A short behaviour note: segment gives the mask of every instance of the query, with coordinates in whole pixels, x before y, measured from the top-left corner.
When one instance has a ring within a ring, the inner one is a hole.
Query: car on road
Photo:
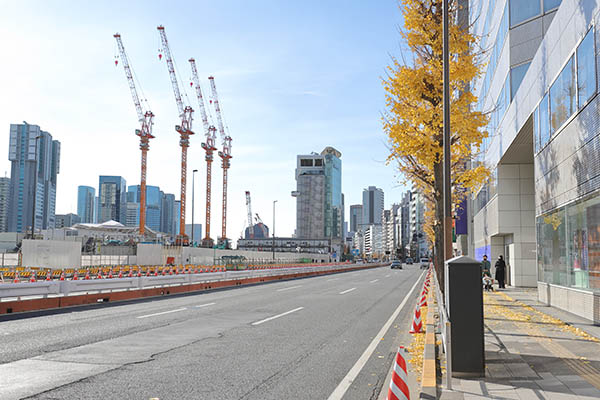
[[[402,264],[399,260],[393,260],[390,265],[390,268],[393,269],[403,269]]]
[[[412,265],[413,263],[413,259],[410,257],[409,257],[405,259],[405,264],[407,264]]]
[[[424,269],[429,267],[429,264],[430,262],[428,258],[421,258],[420,261],[420,268]]]

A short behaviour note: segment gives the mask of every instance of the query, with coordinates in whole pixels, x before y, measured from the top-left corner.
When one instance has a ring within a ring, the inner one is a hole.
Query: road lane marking
[[[344,395],[369,359],[384,336],[407,302],[412,293],[420,282],[425,271],[423,271],[413,286],[407,294],[401,303],[381,329],[355,364],[328,398],[328,400],[340,400]]]
[[[348,289],[339,293],[341,295],[348,293],[356,289],[356,287],[353,288],[349,289]]]
[[[292,313],[301,310],[305,308],[303,307],[299,307],[294,309],[277,315],[258,321],[252,323],[251,325],[255,326],[275,319]]]
[[[386,278],[391,276],[391,274],[389,274],[385,276]]]
[[[135,317],[139,319],[151,317],[161,315],[177,312],[182,311],[188,309],[186,308],[182,308],[178,309],[162,312]]]
[[[296,286],[288,287],[276,290],[279,291],[284,291],[293,289],[301,287],[303,285],[298,285]]]
[[[216,304],[215,302],[211,303],[208,303],[194,306],[197,308],[200,308],[210,306]]]
[[[326,280],[328,281],[332,281],[340,279],[338,278],[333,278],[331,279]]]
[[[380,279],[377,279],[370,281],[370,283],[374,283],[378,281]]]

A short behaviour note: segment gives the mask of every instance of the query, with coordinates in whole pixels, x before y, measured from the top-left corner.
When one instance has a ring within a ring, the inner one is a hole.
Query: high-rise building
[[[349,230],[351,232],[357,232],[360,230],[362,223],[362,204],[357,204],[359,205],[351,205],[350,208],[350,214],[349,221],[350,219]]]
[[[342,170],[341,153],[332,147],[327,147],[319,154],[301,155],[297,156],[297,165],[296,172],[297,190],[292,194],[297,197],[296,238],[327,238],[331,240],[333,249],[339,253],[343,242],[344,210],[344,200],[341,188],[342,176]]]
[[[94,223],[95,219],[95,201],[96,197],[94,188],[89,186],[78,186],[78,192],[77,213],[80,217],[82,223]]]
[[[194,244],[197,246],[202,240],[202,224],[198,223],[194,223],[193,226],[193,233],[192,230],[192,224],[186,224],[185,227],[186,231],[186,235],[189,237],[190,243],[191,244],[196,243]],[[192,236],[193,238],[193,243],[192,242]]]
[[[53,139],[49,133],[41,130],[39,126],[25,123],[21,124],[10,124],[9,159],[11,163],[11,182],[8,219],[8,230],[12,232],[25,232],[30,230],[33,222],[35,230],[53,228],[55,224],[55,215],[57,180],[60,160],[60,142]]]
[[[10,188],[10,178],[6,177],[0,177],[0,232],[8,232],[8,214],[9,210]]]
[[[383,235],[382,228],[381,224],[376,225],[372,224],[364,227],[364,254],[369,257],[375,257],[380,258],[384,256],[384,252],[382,236]]]
[[[55,228],[57,229],[70,227],[74,225],[82,222],[80,216],[76,214],[70,213],[68,214],[56,214],[55,219]]]
[[[325,237],[325,160],[323,156],[319,154],[314,153],[309,155],[301,155],[297,156],[297,165],[296,172],[297,190],[293,193],[296,197],[297,212],[296,213],[296,237],[316,239]]]
[[[98,218],[98,223],[101,223],[112,220],[122,223],[124,226],[126,223],[127,211],[126,180],[119,176],[99,176],[99,194],[98,207],[99,211]]]
[[[180,219],[181,207],[181,201],[179,200],[175,200],[174,203],[174,232],[175,236],[180,234],[180,225],[181,224],[177,223]]]
[[[161,228],[162,194],[159,187],[147,185],[146,188],[146,226],[156,232],[160,232]],[[132,204],[127,206],[128,217],[126,226],[139,226],[141,187],[140,185],[133,185],[128,187],[127,198],[127,202]],[[133,211],[134,207],[133,204],[137,204],[137,212]]]
[[[176,231],[175,225],[176,225],[178,220],[175,215],[176,214],[175,195],[167,193],[163,193],[161,203],[162,201],[161,210],[161,226],[160,231],[169,234],[174,235]]]
[[[370,186],[366,189],[363,189],[362,200],[362,218],[361,225],[365,227],[369,225],[381,225],[382,221],[384,206],[384,194],[383,190],[374,186]]]

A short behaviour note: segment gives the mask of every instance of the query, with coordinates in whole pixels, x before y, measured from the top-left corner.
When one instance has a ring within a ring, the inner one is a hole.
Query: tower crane
[[[172,85],[176,103],[181,121],[181,125],[176,125],[175,130],[180,135],[181,159],[181,183],[180,206],[180,231],[176,243],[183,245],[188,245],[188,240],[185,231],[186,192],[187,174],[187,149],[189,146],[189,136],[193,134],[192,128],[193,114],[193,109],[188,105],[184,106],[179,87],[173,61],[171,54],[164,27],[159,25],[157,28],[160,35],[162,46],[162,51],[165,57]]]
[[[209,76],[209,80],[211,87],[212,97],[212,101],[215,108],[217,122],[219,131],[222,141],[222,151],[219,151],[218,154],[222,161],[223,177],[223,190],[222,213],[222,232],[221,241],[226,242],[227,207],[227,182],[228,170],[230,166],[231,152],[231,145],[232,139],[228,133],[226,133],[224,125],[216,88],[213,76]]]
[[[250,191],[246,191],[245,193],[246,197],[247,214],[248,220],[248,226],[250,239],[254,239],[254,228],[252,219],[251,202]]]
[[[205,247],[212,247],[213,242],[210,236],[211,212],[212,166],[213,158],[213,152],[218,149],[215,147],[216,141],[216,128],[209,119],[206,111],[205,104],[194,58],[189,59],[190,65],[191,64],[193,84],[195,87],[205,134],[205,141],[201,145],[205,152],[205,159],[207,164],[206,177],[206,204],[205,237],[202,244]]]
[[[149,149],[149,140],[153,138],[152,130],[154,114],[149,110],[144,111],[141,105],[126,52],[120,34],[118,33],[113,35],[116,40],[121,60],[129,86],[131,94],[137,114],[140,125],[140,129],[136,129],[135,134],[140,137],[141,163],[140,200],[139,234],[144,236],[145,230],[146,208],[146,181],[147,159],[147,153]],[[119,61],[115,61],[116,66]]]

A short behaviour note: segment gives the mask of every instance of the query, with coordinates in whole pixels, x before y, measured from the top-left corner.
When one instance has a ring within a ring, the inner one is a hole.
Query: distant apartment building
[[[146,226],[156,232],[161,231],[161,220],[162,198],[164,194],[161,192],[159,187],[147,185],[146,188]],[[133,185],[128,187],[127,196],[127,217],[126,226],[139,226],[140,211],[141,187],[140,185]],[[133,211],[137,208],[137,211]]]
[[[385,255],[393,258],[399,254],[401,246],[400,214],[400,204],[392,204],[389,210],[384,210],[382,221],[382,244]]]
[[[380,258],[385,255],[383,245],[383,237],[382,224],[376,225],[369,225],[364,228],[364,254],[369,257],[375,257]]]
[[[74,225],[82,222],[80,217],[76,214],[71,213],[67,214],[56,214],[55,219],[55,227],[56,229],[72,227]]]
[[[401,255],[405,257],[410,249],[409,244],[411,240],[411,226],[410,211],[410,207],[412,196],[412,191],[408,191],[404,193],[401,199],[400,205],[400,209],[398,215],[399,221],[400,239]]]
[[[303,239],[312,239],[327,238],[331,240],[335,248],[339,250],[343,244],[344,202],[341,187],[342,166],[341,161],[341,153],[331,147],[326,147],[320,154],[314,153],[307,155],[298,155],[296,173],[297,190],[293,194],[297,199],[296,230],[296,237]]]
[[[357,232],[360,230],[362,223],[362,204],[357,204],[359,205],[352,205],[350,206],[349,219],[350,223],[349,224],[349,231],[352,232]]]
[[[94,188],[89,186],[78,186],[77,214],[80,216],[82,223],[95,223],[95,206],[96,192]]]
[[[362,197],[362,218],[361,225],[365,227],[369,225],[381,225],[382,221],[384,206],[384,194],[383,190],[374,186],[369,186],[368,188],[363,190]]]
[[[425,221],[425,200],[422,193],[417,190],[412,192],[410,203],[410,256],[417,259],[422,257],[426,257],[429,253],[429,244],[423,228]]]
[[[198,223],[194,223],[192,229],[192,224],[186,224],[186,234],[190,240],[190,244],[196,243],[194,244],[198,245],[203,239],[202,234],[202,224]],[[193,241],[192,243],[192,239],[193,237]]]
[[[25,123],[21,124],[10,124],[9,157],[11,164],[11,171],[8,218],[8,232],[30,232],[33,222],[35,230],[54,228],[55,220],[57,177],[59,173],[60,157],[60,142],[53,139],[51,134],[41,130],[39,126]]]
[[[8,214],[9,210],[10,190],[10,178],[5,177],[1,177],[0,180],[0,232],[8,232]]]
[[[103,223],[112,220],[119,222],[125,225],[127,216],[126,180],[120,176],[100,176],[99,179],[98,218],[98,223]]]

